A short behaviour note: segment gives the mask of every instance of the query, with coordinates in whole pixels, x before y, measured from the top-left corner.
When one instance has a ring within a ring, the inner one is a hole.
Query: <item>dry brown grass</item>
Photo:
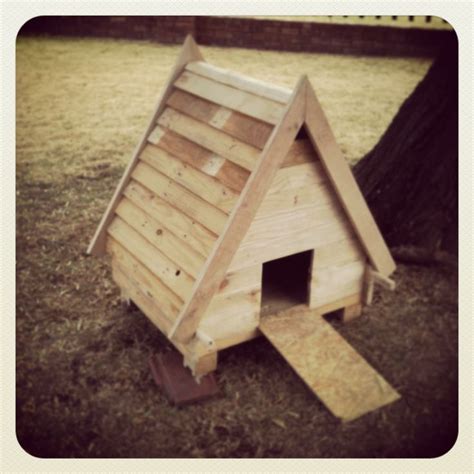
[[[30,38],[19,40],[17,59],[17,432],[22,445],[32,454],[47,457],[195,457],[260,457],[433,456],[447,450],[456,436],[457,382],[457,275],[435,268],[399,267],[396,276],[400,288],[393,294],[379,294],[365,317],[339,330],[402,393],[403,400],[349,424],[340,425],[324,408],[263,338],[222,352],[217,376],[223,393],[207,403],[181,409],[170,407],[153,383],[146,364],[148,353],[170,349],[168,342],[140,313],[124,313],[106,261],[85,256],[86,246],[152,110],[157,97],[179,48],[137,42]],[[429,61],[362,58],[204,48],[204,54],[214,63],[286,85],[293,85],[301,72],[310,75],[340,142],[348,157],[354,160],[372,147],[401,103],[428,69]]]

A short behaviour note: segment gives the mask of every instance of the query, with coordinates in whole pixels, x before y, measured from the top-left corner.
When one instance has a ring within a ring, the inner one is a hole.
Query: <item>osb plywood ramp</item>
[[[282,312],[261,318],[260,329],[263,333],[297,373],[316,395],[333,414],[344,421],[350,421],[378,408],[397,400],[400,396],[377,371],[340,336],[338,332],[315,311],[303,306],[298,306]]]

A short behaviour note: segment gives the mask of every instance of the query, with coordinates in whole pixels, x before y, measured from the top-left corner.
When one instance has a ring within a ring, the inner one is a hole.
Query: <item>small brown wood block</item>
[[[172,404],[179,406],[196,402],[212,397],[218,393],[218,388],[213,372],[202,377],[198,383],[189,369],[183,366],[183,357],[178,353],[174,351],[169,353],[152,355],[149,359],[149,365],[154,379],[156,383],[164,392]]]
[[[362,314],[362,305],[359,303],[349,306],[345,307],[342,311],[342,321],[344,322],[348,322],[358,317]]]

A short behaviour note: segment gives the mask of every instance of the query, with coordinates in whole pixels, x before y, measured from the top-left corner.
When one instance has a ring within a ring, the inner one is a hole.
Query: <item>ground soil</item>
[[[217,377],[222,392],[216,399],[184,408],[172,407],[156,387],[146,364],[150,353],[172,350],[166,339],[138,310],[124,311],[106,259],[87,257],[85,250],[148,117],[178,49],[138,42],[20,38],[17,47],[17,317],[17,436],[24,449],[39,457],[433,457],[448,451],[457,436],[458,333],[457,272],[450,267],[399,265],[394,277],[398,285],[396,292],[377,292],[373,305],[357,320],[345,326],[333,322],[350,343],[403,395],[400,401],[350,423],[341,424],[325,408],[263,337],[220,353]],[[373,146],[400,105],[429,67],[429,60],[346,57],[204,48],[204,53],[212,62],[290,86],[305,72],[316,87],[345,155],[353,162]]]

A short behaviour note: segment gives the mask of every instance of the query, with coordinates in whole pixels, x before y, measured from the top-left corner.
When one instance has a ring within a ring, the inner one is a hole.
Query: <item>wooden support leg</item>
[[[342,311],[342,321],[344,322],[348,322],[358,317],[362,314],[362,304],[358,303],[356,304],[345,307]]]
[[[129,293],[125,290],[126,289],[121,288],[121,293],[120,298],[121,304],[124,309],[128,311],[131,309],[131,301]]]
[[[196,338],[188,347],[188,352],[184,354],[184,358],[183,362],[185,367],[189,367],[197,381],[203,376],[216,370],[217,366],[217,351],[212,349],[201,341]]]
[[[199,378],[207,374],[216,370],[217,366],[217,352],[214,352],[201,357],[195,361],[194,366],[193,373],[195,377]]]

